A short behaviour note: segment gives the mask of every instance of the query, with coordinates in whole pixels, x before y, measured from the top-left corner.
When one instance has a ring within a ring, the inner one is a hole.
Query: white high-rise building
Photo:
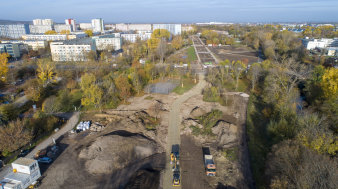
[[[153,24],[153,30],[160,29],[165,29],[169,31],[172,35],[180,35],[182,31],[182,25],[180,24]]]
[[[53,25],[54,23],[52,19],[34,19],[33,21],[33,25]]]
[[[98,18],[100,19],[92,19],[92,24],[93,32],[99,32],[104,33],[104,22],[102,18]]]
[[[65,22],[66,25],[71,25],[72,32],[75,32],[76,30],[76,23],[74,19],[66,19]]]
[[[58,24],[54,26],[56,32],[58,32],[58,33],[65,30],[66,31],[72,32],[72,26],[71,25],[63,24]]]

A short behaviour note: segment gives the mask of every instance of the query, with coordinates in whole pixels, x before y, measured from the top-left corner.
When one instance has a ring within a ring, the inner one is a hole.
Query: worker
[[[172,164],[174,160],[175,157],[173,153],[172,152],[170,156],[171,158],[171,162],[170,163]]]

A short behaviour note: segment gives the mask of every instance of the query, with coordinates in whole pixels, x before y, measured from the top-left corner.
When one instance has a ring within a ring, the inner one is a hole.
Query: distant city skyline
[[[218,22],[338,22],[338,0],[278,0],[278,2],[267,0],[227,0],[225,3],[224,0],[145,0],[141,1],[137,0],[126,0],[122,1],[112,0],[45,0],[41,1],[37,0],[13,0],[7,1],[1,3],[2,10],[0,13],[0,19],[7,20],[30,21],[37,18],[51,18],[56,22],[63,23],[66,18],[72,18],[76,19],[77,23],[84,22],[89,22],[94,18],[103,18],[106,23],[177,23]]]

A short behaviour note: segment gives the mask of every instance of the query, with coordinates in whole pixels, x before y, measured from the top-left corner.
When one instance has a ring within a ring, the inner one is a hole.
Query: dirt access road
[[[163,174],[162,183],[162,185],[163,189],[177,188],[179,187],[173,187],[172,184],[173,174],[170,163],[170,159],[169,155],[171,151],[171,148],[173,144],[179,144],[181,143],[180,138],[180,131],[181,119],[180,111],[182,104],[192,96],[200,94],[207,83],[204,79],[204,75],[203,74],[199,74],[199,82],[194,88],[180,96],[175,100],[170,109],[169,118],[169,123],[167,139],[166,154],[167,154],[166,161],[166,168]],[[185,178],[180,178],[183,179]]]

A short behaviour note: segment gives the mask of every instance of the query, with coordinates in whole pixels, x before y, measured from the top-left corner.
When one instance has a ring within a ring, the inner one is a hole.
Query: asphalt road
[[[206,81],[204,80],[204,76],[203,74],[199,74],[199,83],[193,88],[189,91],[178,97],[174,102],[171,107],[169,115],[169,123],[167,140],[166,155],[167,153],[166,162],[166,168],[164,172],[162,182],[163,186],[163,189],[178,188],[182,188],[180,187],[176,187],[172,186],[173,173],[171,167],[169,153],[170,155],[172,145],[175,144],[181,144],[180,135],[181,118],[180,111],[181,107],[183,103],[191,97],[197,95],[201,93],[203,88],[206,86]],[[183,179],[185,178],[180,178]]]

